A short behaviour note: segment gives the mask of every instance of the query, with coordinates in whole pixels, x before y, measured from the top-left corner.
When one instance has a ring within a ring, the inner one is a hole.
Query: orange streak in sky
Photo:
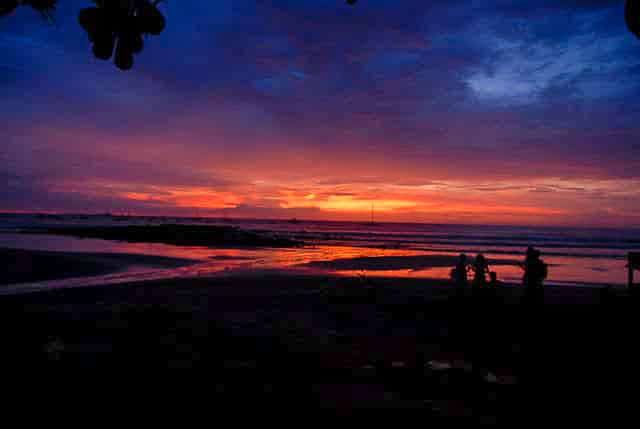
[[[242,202],[241,198],[229,192],[217,192],[208,190],[204,188],[174,189],[176,188],[163,188],[155,192],[126,192],[121,195],[131,200],[155,202],[164,203],[170,206],[190,208],[215,209],[235,208]]]

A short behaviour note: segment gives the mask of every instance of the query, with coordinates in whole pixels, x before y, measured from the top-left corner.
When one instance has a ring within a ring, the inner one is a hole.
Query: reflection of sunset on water
[[[152,269],[148,267],[129,267],[126,271],[97,278],[91,281],[77,280],[81,284],[120,283],[134,281],[156,279],[200,277],[238,274],[263,270],[285,272],[374,278],[379,277],[448,279],[452,266],[429,266],[433,256],[455,257],[458,253],[440,250],[428,251],[423,250],[373,247],[367,244],[368,236],[358,245],[309,245],[298,248],[230,248],[184,247],[154,243],[132,243],[42,235],[18,234],[0,234],[0,246],[57,251],[141,254],[195,260],[193,265],[167,269]],[[550,256],[544,259],[550,264],[549,283],[565,284],[606,283],[623,284],[625,280],[624,260],[611,258]],[[522,259],[519,254],[486,253],[492,270],[496,271],[500,280],[509,283],[520,284],[523,270],[513,262]],[[360,260],[363,265],[347,269],[332,267],[331,261]],[[366,258],[393,258],[393,266],[370,267]],[[69,280],[46,282],[46,286],[60,284],[74,284]],[[425,262],[416,264],[423,256]],[[403,266],[403,257],[408,258]],[[317,263],[327,262],[326,266]]]

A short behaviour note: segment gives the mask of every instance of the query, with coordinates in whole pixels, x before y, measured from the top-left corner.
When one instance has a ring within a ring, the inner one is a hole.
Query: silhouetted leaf
[[[636,37],[640,38],[640,2],[637,0],[627,0],[625,10],[625,20],[628,27],[631,32],[636,35]]]
[[[3,0],[0,4],[0,16],[4,16],[10,14],[17,8],[18,4],[17,0]]]

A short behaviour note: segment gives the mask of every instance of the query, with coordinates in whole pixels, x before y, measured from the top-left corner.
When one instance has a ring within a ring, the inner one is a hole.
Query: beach
[[[0,308],[3,344],[2,362],[10,368],[61,373],[87,370],[123,374],[148,374],[167,369],[190,369],[186,377],[205,377],[212,382],[209,395],[222,403],[242,403],[251,406],[285,403],[304,408],[322,408],[342,412],[380,407],[417,409],[429,416],[460,416],[475,421],[511,421],[530,406],[528,394],[538,387],[548,388],[543,416],[560,396],[564,408],[575,401],[585,404],[596,385],[610,388],[607,401],[619,397],[625,385],[634,382],[636,350],[627,340],[633,333],[633,307],[624,298],[602,307],[598,292],[592,289],[548,291],[546,307],[534,308],[523,307],[519,288],[501,287],[494,298],[455,298],[447,282],[404,279],[286,275],[275,271],[197,279],[160,281],[47,291],[1,297]]]
[[[541,400],[532,393],[554,387],[546,393],[544,410],[536,413],[541,418],[557,406],[566,412],[603,399],[590,394],[597,388],[610,392],[605,400],[623,403],[625,399],[618,386],[633,385],[639,356],[633,347],[635,299],[623,287],[545,286],[543,301],[527,302],[519,283],[501,281],[494,291],[475,293],[470,288],[458,293],[449,279],[411,277],[414,271],[447,270],[457,261],[454,254],[413,253],[406,250],[310,246],[283,249],[226,242],[223,248],[163,247],[165,244],[133,244],[134,247],[100,247],[100,249],[128,249],[135,253],[1,249],[3,272],[2,296],[0,296],[3,351],[1,361],[6,367],[44,373],[74,372],[80,370],[147,375],[165,369],[189,369],[188,378],[211,380],[210,394],[218,403],[278,406],[284,402],[301,409],[328,409],[343,414],[368,409],[417,409],[421,415],[432,418],[456,416],[472,422],[517,422]],[[39,237],[38,243],[62,243],[60,247],[96,249],[96,241],[72,238],[46,240],[52,236],[23,235],[27,238]],[[505,269],[518,264],[517,258],[495,259],[495,270]],[[127,242],[106,241],[99,246],[132,246]],[[278,265],[272,261],[289,261],[289,265]],[[336,252],[334,259],[326,259],[330,251]]]

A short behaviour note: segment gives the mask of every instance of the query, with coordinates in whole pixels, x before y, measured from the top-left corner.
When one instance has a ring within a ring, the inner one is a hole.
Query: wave
[[[539,227],[416,224],[396,223],[386,223],[367,225],[351,222],[321,221],[301,221],[296,225],[283,220],[235,219],[233,223],[242,228],[258,231],[277,232],[292,238],[321,243],[325,242],[340,243],[352,246],[392,247],[413,249],[427,246],[430,250],[459,252],[467,249],[476,252],[481,248],[493,253],[517,253],[529,246],[534,246],[558,256],[621,257],[627,251],[640,251],[640,230]],[[122,217],[107,215],[81,215],[75,214],[50,216],[29,214],[0,214],[0,231],[5,232],[55,226],[129,225],[174,223],[185,224],[205,224],[228,223],[229,219],[172,217]],[[606,254],[605,250],[611,250],[614,254]],[[582,250],[592,250],[595,252],[582,252]]]

